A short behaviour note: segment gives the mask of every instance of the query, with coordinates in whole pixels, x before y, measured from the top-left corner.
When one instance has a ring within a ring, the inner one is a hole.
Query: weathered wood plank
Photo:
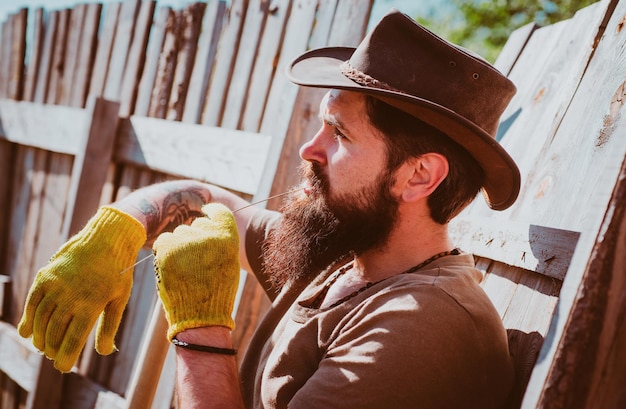
[[[52,69],[54,50],[54,46],[56,42],[57,27],[59,23],[60,12],[52,12],[48,14],[48,19],[45,30],[42,54],[40,62],[39,72],[36,84],[34,84],[35,92],[33,99],[34,102],[45,103],[48,99],[48,89],[49,81]]]
[[[94,69],[92,73],[89,91],[89,94],[97,96],[103,95],[109,70],[109,63],[113,50],[114,41],[121,8],[121,3],[108,3],[106,6],[106,14],[103,21],[103,26],[99,38],[97,50],[95,58]]]
[[[107,393],[106,389],[101,385],[100,385],[86,377],[73,372],[68,374],[64,375],[64,392],[60,406],[64,409],[91,409],[95,407],[99,395]],[[111,392],[107,394],[111,397],[116,394]],[[107,406],[107,408],[114,408],[114,406]]]
[[[2,22],[2,30],[1,35],[2,43],[0,43],[0,98],[7,98],[7,93],[10,69],[11,41],[12,34],[11,23],[11,18],[6,18],[8,19]]]
[[[10,408],[23,406],[26,400],[25,397],[26,392],[16,383],[6,375],[0,372],[0,401],[4,407]]]
[[[72,89],[76,80],[75,76],[79,63],[79,57],[80,45],[83,33],[82,32],[85,18],[86,4],[81,4],[70,10],[65,49],[65,53],[63,61],[63,69],[57,90],[58,94],[57,101],[60,105],[76,106],[75,101],[71,100]]]
[[[120,116],[127,117],[133,113],[136,99],[137,89],[146,55],[146,51],[155,8],[157,2],[152,1],[143,1],[140,6],[139,13],[136,20],[133,37],[124,71],[120,96]]]
[[[626,200],[626,163],[622,168],[619,181],[610,205],[612,210],[613,220],[607,227],[607,245],[597,251],[595,258],[599,260],[600,271],[594,272],[597,277],[610,276],[609,280],[597,280],[606,282],[606,293],[598,292],[597,298],[604,297],[606,304],[606,309],[602,318],[602,327],[598,341],[596,360],[593,371],[589,371],[589,380],[584,380],[589,386],[589,393],[587,399],[587,407],[609,408],[618,407],[626,400],[626,392],[623,387],[626,382],[626,350],[624,346],[626,342],[626,300],[624,294],[626,294],[626,237]]]
[[[42,240],[37,240],[33,263],[34,269],[38,269],[47,264],[50,258],[65,240],[60,235],[65,214],[64,211],[68,192],[70,185],[70,177],[72,169],[72,157],[63,154],[51,153],[49,155],[43,194],[40,199],[40,216],[38,221],[39,225],[38,229],[47,233],[45,236],[38,235]]]
[[[264,32],[258,47],[258,51],[245,100],[243,103],[245,107],[239,120],[238,128],[249,131],[259,131],[271,87],[275,76],[279,68],[279,61],[288,19],[290,17],[292,1],[282,0],[268,4],[269,9],[267,13]],[[284,76],[284,70],[277,75]],[[288,52],[296,52],[291,48]]]
[[[580,233],[576,232],[520,223],[496,221],[482,218],[465,218],[459,217],[450,222],[449,232],[451,239],[454,243],[465,251],[510,265],[520,267],[562,280],[565,276],[575,249]]]
[[[191,124],[186,124],[153,118],[132,117],[121,122],[118,146],[116,153],[116,161],[148,167],[151,169],[181,176],[207,181],[245,193],[253,194],[256,190],[269,146],[270,137],[258,134]]]
[[[163,46],[159,56],[157,71],[152,91],[150,105],[148,112],[148,116],[156,118],[164,118],[166,115],[169,98],[171,91],[177,58],[178,50],[178,38],[180,26],[180,11],[169,10],[165,30]]]
[[[43,19],[44,15],[44,9],[40,7],[36,9],[33,23],[34,27],[32,28],[33,34],[31,44],[31,48],[28,66],[25,79],[24,92],[23,100],[29,101],[33,101],[35,97],[35,91],[39,73],[40,73],[40,64],[43,52],[43,46],[45,31],[44,23]]]
[[[6,271],[12,278],[12,295],[10,299],[9,311],[5,320],[16,325],[22,312],[27,293],[37,268],[34,264],[38,231],[39,214],[41,205],[40,200],[44,188],[47,166],[47,152],[24,146],[18,146],[16,150],[13,196],[11,204],[10,232],[7,253],[7,260]]]
[[[124,53],[124,45],[128,46],[130,42],[131,29],[126,23],[125,27],[118,32],[118,27],[122,19],[128,19],[128,12],[129,4],[124,8],[122,2],[107,3],[106,15],[104,19],[99,39],[94,68],[90,85],[89,95],[98,96],[103,96],[107,87],[111,93],[117,88],[110,83],[115,81],[109,77],[122,78],[125,60],[122,56]],[[107,172],[107,182],[103,188],[100,197],[100,204],[109,204],[112,200],[114,196],[115,165],[111,165]],[[89,362],[91,351],[85,355],[84,362]],[[127,35],[125,39],[119,40],[117,35]]]
[[[517,284],[522,273],[522,270],[518,268],[508,268],[503,264],[494,262],[488,259],[478,259],[477,264],[477,268],[483,271],[484,277],[481,286],[487,294],[502,318],[504,318],[513,299],[517,288]]]
[[[202,24],[202,30],[198,43],[198,49],[190,80],[190,84],[195,84],[188,89],[182,121],[190,123],[199,123],[201,118],[202,110],[205,104],[207,94],[207,90],[213,69],[220,34],[225,20],[226,2],[222,0],[217,0],[208,3],[205,12]]]
[[[253,69],[258,60],[256,59],[260,41],[264,34],[263,29],[264,31],[267,9],[269,2],[258,0],[250,0],[248,6],[245,17],[245,22],[242,33],[231,80],[225,96],[226,100],[221,117],[218,120],[218,124],[225,128],[234,129],[238,128],[246,99]],[[264,100],[254,101],[255,104],[263,105]]]
[[[333,25],[334,17],[339,0],[318,0],[318,10],[316,18],[316,23],[310,37],[310,48],[317,48],[327,46],[333,46],[328,42]],[[293,56],[294,59],[297,56]]]
[[[51,69],[48,81],[46,98],[44,102],[51,104],[58,104],[61,100],[61,88],[64,66],[64,60],[67,38],[68,26],[70,15],[70,9],[66,9],[58,12],[58,22],[56,28],[56,34],[54,38],[52,57],[51,64]]]
[[[161,375],[153,401],[152,408],[150,409],[170,409],[174,402],[175,390],[174,390],[176,370],[176,353],[174,345],[170,345],[161,371]]]
[[[106,99],[113,101],[117,101],[120,99],[122,82],[129,52],[133,40],[134,32],[134,27],[139,9],[141,0],[123,0],[116,27],[113,46],[109,62],[105,85],[103,94]]]
[[[0,139],[0,171],[6,177],[0,178],[0,260],[4,260],[0,264],[0,274],[10,275],[10,266],[12,262],[8,255],[8,245],[10,241],[11,210],[11,188],[16,166],[14,164],[15,152],[16,146]],[[3,311],[4,320],[8,311]]]
[[[509,37],[505,45],[499,53],[494,65],[497,69],[505,75],[509,75],[519,56],[524,49],[533,33],[538,27],[535,22],[527,24],[513,32]]]
[[[97,400],[94,409],[127,409],[126,400],[122,397],[112,392],[103,391],[97,394]]]
[[[11,57],[8,86],[7,89],[7,97],[18,100],[22,98],[24,84],[23,81],[24,80],[26,47],[26,35],[28,15],[28,9],[24,8],[11,17],[12,23],[11,48]]]
[[[57,371],[53,366],[53,362],[47,359],[43,356],[39,354],[38,365],[36,368],[36,378],[32,389],[28,395],[25,409],[55,409],[60,408],[63,386],[63,381],[62,374]]]
[[[476,258],[476,267],[483,272],[485,277],[481,285],[489,297],[502,318],[509,337],[509,349],[513,358],[516,376],[516,381],[514,389],[505,407],[519,407],[530,376],[549,326],[557,302],[561,281],[530,271],[510,266],[484,258]]]
[[[228,88],[230,83],[240,40],[247,9],[248,0],[233,0],[230,5],[228,12],[229,16],[223,32],[221,36],[216,57],[219,62],[215,67],[211,78],[201,120],[202,124],[213,126],[219,125],[223,111]]]
[[[183,9],[180,15],[179,46],[176,65],[172,80],[172,85],[167,110],[165,118],[178,121],[182,119],[187,93],[191,85],[189,81],[191,76],[198,46],[198,41],[202,27],[203,16],[206,9],[206,3],[193,3]]]
[[[8,292],[7,288],[11,280],[10,276],[4,274],[0,274],[0,320],[4,320],[6,321],[4,306],[5,296]]]
[[[156,293],[152,263],[146,262],[135,267],[134,272],[128,271],[134,275],[134,283],[127,310],[124,317],[123,328],[116,342],[120,350],[114,357],[115,361],[110,369],[109,386],[110,390],[128,397],[129,385],[134,367],[141,364],[137,359],[141,345],[138,341],[142,339],[146,332],[151,313],[157,298]],[[151,254],[151,249],[143,249],[138,256],[139,260]],[[138,185],[147,185],[146,181],[139,181]]]
[[[164,336],[167,332],[168,325],[159,299],[152,311],[152,315],[146,333],[158,336],[161,334],[162,339],[150,339],[142,345],[142,349],[139,352],[138,366],[130,384],[127,401],[129,409],[141,409],[151,406],[157,387],[162,367],[170,345]]]
[[[77,147],[81,137],[80,131],[76,128],[76,124],[84,123],[86,119],[86,112],[80,109],[62,106],[44,105],[22,101],[0,100],[0,137],[11,142],[65,154],[74,155],[79,151]],[[38,118],[34,122],[32,118]]]
[[[35,383],[35,369],[41,356],[30,341],[19,336],[15,328],[6,322],[0,321],[0,370],[6,374],[24,389],[27,391],[32,391]]]
[[[66,240],[81,229],[98,208],[98,202],[99,194],[105,182],[106,172],[113,154],[119,108],[119,103],[107,101],[100,98],[93,98],[85,113],[89,121],[84,123],[81,133],[83,137],[78,147],[78,153],[74,160],[68,196],[64,222],[61,232],[62,237]]]
[[[337,46],[341,46],[356,47],[365,36],[370,15],[373,3],[373,0],[342,0],[337,2],[337,7],[333,21],[333,24],[328,41],[328,45]],[[344,24],[348,21],[353,22],[362,22],[362,24]]]
[[[161,7],[157,13],[157,17],[153,23],[149,40],[145,63],[140,82],[134,110],[134,115],[147,116],[149,112],[152,93],[154,88],[155,81],[157,74],[159,59],[164,42],[169,15],[173,11],[168,7]]]
[[[512,328],[527,332],[538,331],[543,337],[547,334],[557,300],[558,292],[560,289],[561,281],[547,277],[539,276],[535,272],[522,271],[513,297],[502,320],[506,328]]]
[[[87,99],[87,94],[90,84],[98,40],[98,34],[101,16],[102,4],[89,4],[85,6],[85,14],[82,27],[81,38],[79,44],[77,64],[74,71],[73,80],[69,97],[70,105],[78,107],[84,107]]]

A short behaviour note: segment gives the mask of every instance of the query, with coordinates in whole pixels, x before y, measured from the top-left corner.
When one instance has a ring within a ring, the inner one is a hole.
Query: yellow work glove
[[[62,372],[68,372],[76,362],[96,320],[100,316],[96,336],[96,350],[105,356],[115,350],[114,339],[131,291],[133,276],[132,269],[128,269],[135,261],[139,251],[146,240],[146,233],[142,224],[131,216],[117,209],[105,206],[100,208],[84,228],[67,242],[54,254],[49,263],[38,272],[27,298],[24,312],[18,327],[19,334],[26,338],[33,335],[33,345],[54,361],[55,368]]]
[[[169,341],[179,333],[187,329],[209,326],[225,326],[232,330],[234,326],[232,313],[240,276],[239,253],[239,239],[235,220],[231,211],[221,204],[214,203],[203,206],[202,211],[207,216],[195,219],[192,224],[179,226],[171,233],[162,233],[153,245],[158,294],[162,302],[169,327],[167,335]]]

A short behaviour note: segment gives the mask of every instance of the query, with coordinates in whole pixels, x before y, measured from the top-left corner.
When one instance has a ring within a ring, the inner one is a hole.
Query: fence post
[[[106,179],[107,170],[112,158],[118,119],[119,103],[110,101],[100,98],[91,98],[88,103],[84,137],[75,157],[73,165],[72,174],[61,239],[65,241],[82,227],[98,207],[101,191]],[[61,406],[63,375],[54,368],[51,361],[42,356],[38,366],[35,384],[28,396],[26,409],[55,409]]]

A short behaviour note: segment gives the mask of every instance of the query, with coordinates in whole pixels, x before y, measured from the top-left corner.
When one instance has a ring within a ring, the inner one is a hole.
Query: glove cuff
[[[177,300],[164,309],[169,326],[167,335],[169,341],[179,333],[188,329],[212,326],[221,326],[229,328],[232,331],[235,327],[235,323],[232,316],[239,280],[237,279],[226,286],[224,285],[218,289],[207,288],[206,291],[211,292],[211,296],[195,303],[192,303],[187,300]],[[163,300],[167,302],[171,300]]]

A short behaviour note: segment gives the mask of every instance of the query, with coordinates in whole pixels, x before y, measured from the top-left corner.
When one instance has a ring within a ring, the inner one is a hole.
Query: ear
[[[402,200],[409,202],[413,202],[426,197],[433,193],[446,177],[449,171],[449,164],[446,157],[437,153],[427,153],[415,158],[407,161],[401,168],[398,180],[402,184],[398,187],[402,188],[401,194]]]

